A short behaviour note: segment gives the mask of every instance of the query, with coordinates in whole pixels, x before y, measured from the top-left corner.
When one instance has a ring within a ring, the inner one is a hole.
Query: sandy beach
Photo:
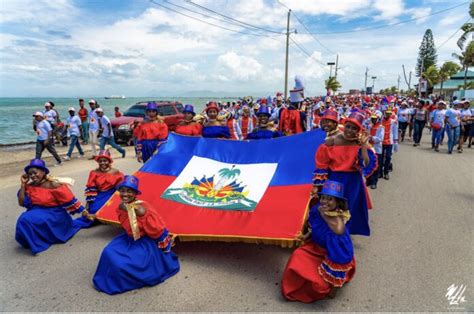
[[[448,155],[443,145],[439,154],[430,150],[426,133],[421,147],[412,147],[411,142],[403,143],[395,157],[395,169],[389,181],[381,180],[379,188],[370,192],[376,209],[370,211],[371,237],[353,236],[357,263],[357,271],[354,280],[341,291],[337,299],[323,301],[313,304],[286,302],[280,294],[280,279],[291,250],[274,246],[233,243],[202,243],[198,242],[178,243],[174,250],[180,258],[181,272],[163,284],[110,297],[95,290],[91,281],[102,249],[119,231],[116,227],[104,225],[81,231],[65,245],[55,245],[37,257],[19,246],[14,239],[15,221],[23,210],[17,204],[16,196],[21,170],[34,153],[31,149],[1,153],[2,169],[6,169],[0,179],[1,204],[0,241],[1,277],[0,311],[145,311],[425,311],[474,310],[474,278],[471,267],[474,263],[472,206],[474,199],[472,192],[473,184],[472,173],[464,170],[471,167],[474,150],[466,148],[463,154]],[[94,161],[74,159],[58,168],[50,168],[53,175],[68,176],[77,180],[73,190],[83,201],[83,189],[90,169],[95,167]],[[464,284],[468,286],[465,295],[467,302],[453,308],[444,297],[450,284]],[[114,165],[126,173],[131,173],[140,167],[133,157],[129,147],[126,159],[116,158]],[[48,166],[54,162],[47,157]]]

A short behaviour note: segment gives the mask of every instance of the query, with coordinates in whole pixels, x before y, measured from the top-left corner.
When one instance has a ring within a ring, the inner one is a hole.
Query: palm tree
[[[452,54],[453,57],[457,58],[460,62],[464,71],[464,86],[467,86],[467,73],[470,66],[474,66],[474,43],[472,40],[465,49],[460,55],[455,53]]]
[[[330,91],[335,92],[342,87],[340,83],[339,83],[335,77],[331,77],[327,80],[325,80],[325,87],[327,91]]]
[[[227,180],[232,179],[240,175],[241,171],[239,169],[235,169],[234,170],[235,166],[234,164],[230,169],[228,168],[224,168],[219,170],[218,172],[220,177],[221,177],[215,186],[215,190],[218,190],[223,187],[225,182],[227,182]]]
[[[431,87],[432,87],[440,81],[440,75],[436,65],[431,65],[431,66],[427,68],[425,72],[422,73],[422,77],[426,79]]]
[[[461,26],[461,31],[462,29],[463,33],[457,42],[458,47],[462,50],[464,49],[464,45],[467,39],[469,34],[474,32],[474,25],[472,22],[468,22]],[[471,19],[474,18],[474,2],[471,2],[470,7],[469,13],[471,17]]]
[[[444,93],[443,92],[443,85],[444,81],[448,80],[449,78],[458,72],[461,68],[459,65],[454,62],[450,61],[448,61],[443,64],[439,71],[439,76],[441,85],[440,88],[440,94]]]

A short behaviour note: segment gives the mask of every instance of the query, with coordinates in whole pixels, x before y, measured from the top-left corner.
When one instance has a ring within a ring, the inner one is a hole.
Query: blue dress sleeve
[[[27,193],[25,193],[23,205],[26,209],[30,209],[32,206],[33,205],[30,198],[29,197]],[[20,190],[18,190],[17,194],[17,198],[19,196]]]
[[[360,168],[364,177],[367,178],[375,172],[378,168],[378,160],[377,156],[375,152],[372,148],[368,149],[367,150],[369,158],[369,162],[368,164],[364,166],[364,162],[362,156],[362,148],[360,148],[358,153],[358,157],[359,163]]]

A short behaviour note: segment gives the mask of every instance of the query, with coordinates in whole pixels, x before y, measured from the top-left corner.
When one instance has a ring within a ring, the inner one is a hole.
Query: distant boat
[[[111,95],[113,96],[109,96],[103,97],[106,99],[125,99],[127,98],[123,95]]]

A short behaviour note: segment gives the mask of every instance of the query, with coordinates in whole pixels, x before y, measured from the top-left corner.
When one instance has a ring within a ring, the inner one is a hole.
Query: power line
[[[229,16],[223,14],[211,9],[198,4],[191,1],[191,0],[185,0],[192,5],[200,8],[204,10],[215,14],[230,20],[253,28],[271,33],[280,34],[287,34],[284,32],[280,32],[273,30],[264,28],[238,20]]]
[[[297,42],[291,37],[290,38],[290,39],[295,46],[299,49],[306,55],[310,58],[312,59],[319,64],[322,68],[326,68],[326,65],[312,56],[304,47]]]
[[[156,2],[152,0],[150,0],[150,2],[156,5],[168,10],[184,16],[208,25],[222,29],[236,33],[240,33],[241,34],[254,36],[263,37],[274,38],[270,36],[263,34],[250,33],[237,30],[228,28],[226,27],[211,23],[195,17],[184,13]]]
[[[305,34],[315,34],[319,35],[340,34],[360,32],[385,28],[402,24],[422,19],[446,12],[462,6],[466,4],[470,3],[470,1],[467,1],[460,4],[438,11],[422,16],[409,19],[394,23],[393,23],[382,25],[360,29],[356,29],[343,31],[321,32],[317,32],[302,33]]]
[[[461,27],[459,27],[452,35],[436,48],[436,50],[438,50],[451,39],[461,30]],[[469,22],[470,20],[471,22],[471,18],[470,18],[466,20],[467,21],[462,24],[463,25]]]
[[[301,25],[305,28],[309,35],[311,35],[312,38],[330,53],[332,54],[336,54],[336,53],[323,44],[319,39],[314,36],[314,35],[296,14],[292,11],[293,13],[293,15]],[[290,8],[278,0],[275,1],[284,7],[289,10],[291,10]]]

